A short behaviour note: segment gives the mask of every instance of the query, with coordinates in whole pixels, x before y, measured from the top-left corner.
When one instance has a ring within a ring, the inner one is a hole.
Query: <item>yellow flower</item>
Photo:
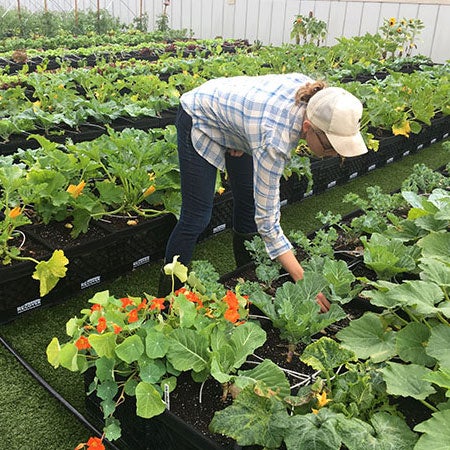
[[[318,404],[318,406],[321,407],[325,406],[332,400],[328,398],[327,399],[327,395],[326,391],[321,392],[323,393],[318,393],[317,392],[316,397]]]
[[[219,195],[221,195],[225,192],[225,188],[222,186],[218,188],[217,191]]]
[[[398,28],[397,29],[397,33],[399,33],[399,35],[402,31],[402,28],[400,27]]]
[[[312,408],[312,413],[317,415],[319,411],[319,410]]]
[[[20,206],[16,206],[11,210],[10,211],[8,215],[9,218],[14,219],[20,215],[22,213],[21,208]]]
[[[410,124],[408,120],[403,120],[401,124],[399,125],[395,125],[395,123],[392,127],[392,131],[394,135],[403,135],[407,137],[409,137],[409,135],[411,131]]]
[[[139,95],[137,94],[133,95],[129,98],[134,102],[137,102],[139,99]]]
[[[389,19],[389,24],[390,26],[394,26],[396,23],[396,19],[393,17]]]
[[[156,189],[154,185],[152,185],[146,189],[143,194],[144,198],[150,195],[155,192]]]
[[[77,185],[75,185],[71,184],[67,189],[67,192],[72,195],[73,198],[77,198],[80,195],[84,188],[86,184],[86,182],[82,181]]]
[[[39,109],[40,109],[41,105],[41,101],[38,100],[38,101],[33,102],[33,110],[36,111]]]

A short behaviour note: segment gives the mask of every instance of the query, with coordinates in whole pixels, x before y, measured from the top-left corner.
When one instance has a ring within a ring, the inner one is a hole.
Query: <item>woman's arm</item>
[[[290,275],[295,282],[303,278],[304,271],[301,265],[292,251],[291,250],[280,255],[276,259]],[[327,312],[330,307],[330,303],[326,298],[323,293],[319,293],[316,298],[317,302],[320,306],[322,312]]]

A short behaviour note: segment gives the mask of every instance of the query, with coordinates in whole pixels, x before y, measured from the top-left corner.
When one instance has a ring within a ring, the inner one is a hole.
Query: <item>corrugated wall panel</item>
[[[416,52],[429,56],[438,63],[450,59],[450,34],[447,27],[450,22],[450,0],[401,0],[397,2],[375,1],[329,0],[172,0],[168,10],[170,27],[177,29],[184,28],[192,31],[196,38],[212,38],[220,35],[226,38],[246,38],[251,41],[258,40],[266,44],[280,45],[284,42],[293,42],[290,38],[290,31],[296,14],[307,15],[311,10],[317,18],[327,22],[328,28],[326,45],[334,45],[336,37],[343,36],[349,37],[376,32],[386,18],[419,18],[424,22],[425,28],[417,40],[418,48]],[[157,18],[162,11],[162,0],[104,0],[100,0],[100,7],[106,9],[125,23],[129,23],[139,14],[141,5],[144,13],[149,15],[149,29],[154,29]],[[47,0],[48,10],[71,11],[74,7],[74,0]],[[20,0],[21,7],[33,11],[43,11],[43,0]],[[78,0],[78,10],[96,10],[97,0]],[[17,8],[17,0],[0,0],[0,6],[13,10]]]
[[[440,5],[436,23],[434,30],[432,48],[430,56],[434,61],[439,62],[443,62],[444,60],[443,55],[446,59],[450,59],[450,34],[449,30],[450,16],[450,5]]]

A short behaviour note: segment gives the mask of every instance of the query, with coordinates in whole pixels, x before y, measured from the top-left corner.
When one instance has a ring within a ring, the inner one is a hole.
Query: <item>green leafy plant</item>
[[[317,377],[314,382],[293,392],[286,394],[286,381],[283,377],[261,380],[245,385],[231,406],[216,412],[210,426],[213,431],[233,437],[239,445],[258,445],[268,448],[281,448],[283,443],[288,450],[303,448],[313,448],[323,450],[338,450],[344,445],[351,450],[362,450],[366,448],[383,448],[395,442],[396,447],[404,449],[412,448],[417,438],[389,401],[383,381],[377,372],[378,368],[375,364],[355,362],[356,358],[352,351],[346,349],[330,338],[324,337],[308,345],[300,358],[317,371]],[[239,370],[239,376],[255,380],[249,372]]]
[[[448,232],[450,196],[447,191],[436,189],[429,195],[425,196],[410,192],[402,193],[411,207],[406,220],[411,221],[426,233],[410,237],[411,244],[421,251],[416,278],[403,280],[401,283],[379,280],[367,283],[373,288],[362,291],[361,296],[370,299],[370,303],[384,309],[381,314],[367,312],[359,319],[352,321],[348,327],[338,332],[336,337],[341,340],[343,347],[353,350],[358,358],[384,364],[381,373],[386,386],[386,392],[393,397],[410,397],[420,402],[432,412],[431,418],[417,425],[414,430],[422,433],[414,449],[424,449],[427,444],[436,447],[442,445],[446,438],[434,431],[448,416],[450,384],[448,380],[449,361],[446,349],[450,331],[449,287],[450,273],[450,261],[449,257],[450,239]],[[392,235],[397,231],[406,239],[404,231],[393,227]]]
[[[404,18],[399,20],[394,17],[388,19],[384,19],[382,26],[379,28],[379,32],[383,39],[384,45],[384,49],[383,58],[393,58],[396,56],[410,56],[412,52],[417,46],[416,41],[421,31],[424,27],[423,22],[419,19],[408,19]]]
[[[345,313],[339,305],[333,303],[328,312],[319,315],[320,307],[316,301],[317,295],[325,289],[328,283],[325,277],[319,273],[305,269],[304,278],[294,283],[288,281],[276,290],[274,297],[262,291],[258,291],[250,295],[251,302],[270,319],[274,327],[280,329],[280,336],[287,341],[287,362],[291,361],[299,343],[309,343],[312,337],[327,326],[346,317]]]
[[[221,383],[226,397],[236,371],[245,361],[248,355],[265,342],[266,334],[259,324],[248,320],[248,300],[236,292],[228,291],[222,296],[223,287],[216,292],[207,291],[215,284],[213,270],[199,270],[199,273],[210,273],[214,279],[204,284],[195,272],[190,273],[176,258],[163,269],[168,276],[175,277],[186,283],[184,287],[164,298],[157,298],[153,296],[117,298],[106,291],[96,293],[89,301],[93,307],[81,311],[82,316],[70,318],[66,326],[69,341],[61,345],[57,338],[53,338],[47,349],[48,361],[56,368],[61,366],[72,371],[96,371],[89,389],[100,397],[105,420],[105,434],[108,439],[117,439],[121,432],[119,423],[114,417],[115,408],[128,397],[136,397],[136,415],[149,419],[165,411],[164,392],[175,390],[177,376],[183,372],[190,372],[194,380],[201,383],[211,376]]]
[[[0,260],[4,266],[11,264],[15,261],[30,262],[36,266],[32,277],[40,282],[40,295],[44,296],[49,293],[66,274],[68,261],[61,249],[55,250],[49,259],[38,261],[35,257],[22,255],[22,247],[26,239],[26,235],[19,229],[23,226],[31,223],[30,219],[27,217],[25,205],[21,203],[20,198],[17,194],[19,187],[23,185],[26,174],[24,167],[14,164],[13,157],[3,157],[0,162],[0,183],[2,187],[0,194],[0,212],[2,216],[2,220],[0,220]]]
[[[297,15],[293,23],[290,35],[291,39],[295,39],[296,44],[300,44],[315,43],[318,47],[323,42],[326,36],[327,28],[327,23],[314,17],[313,13],[311,10],[307,16],[301,15]]]

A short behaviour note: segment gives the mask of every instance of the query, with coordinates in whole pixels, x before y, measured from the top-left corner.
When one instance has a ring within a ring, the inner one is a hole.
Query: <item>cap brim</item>
[[[337,153],[345,157],[353,157],[358,156],[364,154],[368,152],[367,148],[361,133],[357,133],[356,135],[352,136],[340,136],[335,134],[329,133],[325,133],[329,141]]]

